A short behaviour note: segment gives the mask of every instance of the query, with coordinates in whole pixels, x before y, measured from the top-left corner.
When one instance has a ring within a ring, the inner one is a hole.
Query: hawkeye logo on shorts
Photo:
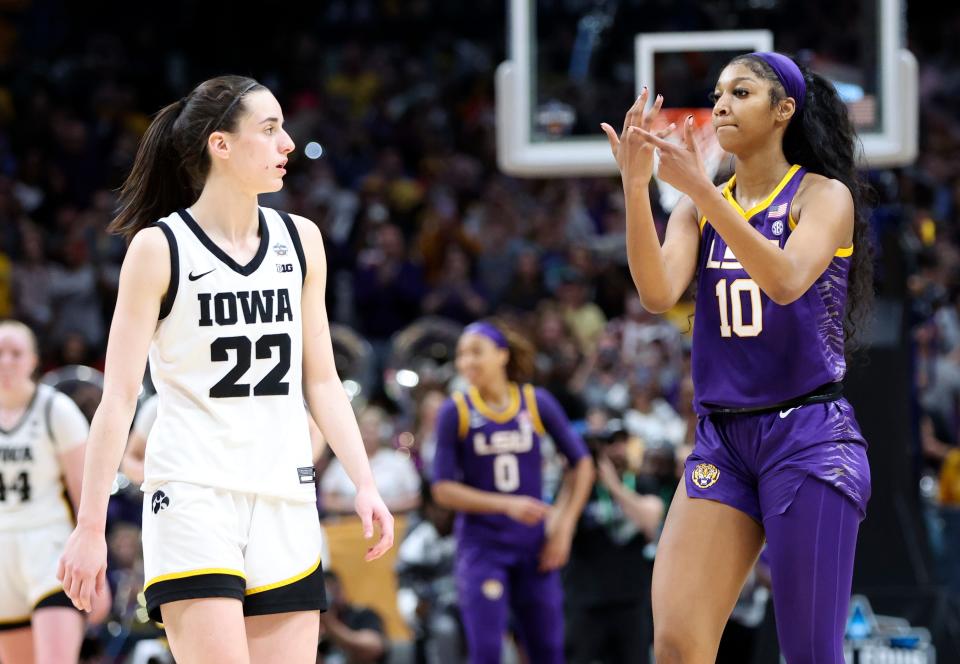
[[[705,489],[714,485],[718,480],[720,472],[716,466],[708,463],[701,463],[696,466],[693,471],[691,477],[694,484],[701,489]]]
[[[153,495],[151,502],[151,508],[154,514],[156,514],[160,511],[166,509],[170,503],[169,497],[162,491],[157,490]]]

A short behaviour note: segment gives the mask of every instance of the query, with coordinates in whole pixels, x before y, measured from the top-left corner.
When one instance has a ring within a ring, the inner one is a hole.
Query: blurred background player
[[[38,361],[36,337],[21,321],[0,321],[0,660],[5,664],[48,664],[77,662],[87,619],[72,605],[56,576],[57,563],[71,531],[81,488],[84,449],[89,427],[85,417],[69,397],[33,380]],[[98,597],[93,618],[102,619],[109,605],[109,596]]]
[[[433,493],[438,503],[458,512],[456,525],[457,549],[456,575],[470,661],[475,664],[499,664],[504,633],[512,613],[518,640],[533,664],[563,663],[563,594],[558,571],[568,559],[575,526],[594,480],[594,467],[581,438],[573,430],[560,407],[549,392],[521,382],[531,373],[533,349],[525,339],[502,325],[484,321],[467,325],[457,344],[457,370],[469,384],[467,392],[457,392],[442,406],[437,423],[437,448],[434,464]],[[553,509],[543,501],[543,438],[549,434],[571,468]]]
[[[693,133],[692,116],[683,121],[681,145],[663,140],[673,127],[654,133],[649,130],[664,100],[659,96],[648,113],[646,89],[628,113],[620,139],[609,125],[603,125],[620,168],[627,202],[627,247],[632,275],[644,306],[657,314],[671,308],[697,276],[692,362],[696,409],[700,416],[694,449],[689,457],[659,543],[653,581],[656,662],[713,662],[728,617],[767,538],[780,649],[790,663],[841,664],[857,534],[871,490],[866,445],[849,403],[842,396],[845,342],[862,322],[872,294],[871,250],[855,159],[856,135],[834,85],[778,53],[754,53],[734,58],[722,71],[714,91],[713,123],[720,146],[735,157],[735,175],[723,188],[716,188],[707,175]],[[653,226],[648,189],[655,148],[660,154],[658,177],[687,195],[672,212],[662,248]]]

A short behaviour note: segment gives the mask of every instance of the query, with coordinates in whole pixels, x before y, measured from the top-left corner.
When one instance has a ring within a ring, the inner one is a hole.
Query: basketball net
[[[666,127],[671,123],[675,123],[677,128],[667,139],[673,142],[683,142],[683,125],[688,115],[693,115],[694,129],[694,138],[699,147],[706,171],[711,180],[714,180],[726,154],[720,146],[711,122],[712,110],[708,108],[662,108],[658,115],[654,129],[658,130]],[[657,186],[661,208],[668,213],[673,210],[684,194],[659,178],[659,154],[655,152],[654,176]]]

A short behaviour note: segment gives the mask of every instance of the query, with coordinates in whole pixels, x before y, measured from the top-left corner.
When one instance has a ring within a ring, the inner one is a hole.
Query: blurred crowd
[[[337,461],[327,454],[318,461],[318,502],[331,540],[330,611],[323,620],[326,662],[384,662],[393,640],[410,642],[418,662],[447,662],[462,649],[452,579],[451,516],[429,500],[434,418],[450,386],[450,367],[399,385],[391,368],[399,333],[443,320],[455,327],[494,314],[527,331],[538,349],[535,381],[553,392],[603,465],[575,544],[570,570],[622,554],[608,569],[634,569],[625,560],[651,561],[657,531],[695,428],[689,367],[692,297],[664,316],[649,315],[638,303],[626,265],[623,196],[618,179],[516,180],[496,169],[493,70],[504,59],[506,19],[502,0],[471,2],[469,14],[438,0],[331,0],[309,10],[284,6],[282,22],[244,20],[236,9],[218,11],[214,3],[168,2],[142,7],[26,1],[0,4],[0,315],[24,320],[39,333],[45,370],[78,363],[101,369],[124,243],[104,232],[150,114],[206,77],[227,70],[255,75],[276,93],[284,107],[287,129],[297,143],[284,190],[261,203],[310,217],[324,232],[329,267],[328,310],[331,320],[362,337],[369,369],[354,403],[381,492],[406,529],[387,571],[388,603],[369,591],[336,556],[352,545],[339,538],[352,510],[351,487]],[[960,48],[953,36],[960,28],[960,10],[943,7],[935,21],[921,16],[908,5],[909,45],[920,61],[921,147],[918,162],[907,168],[867,173],[877,195],[873,221],[880,258],[877,289],[882,297],[909,298],[916,373],[916,452],[929,503],[960,507]],[[111,514],[110,551],[115,614],[89,646],[90,661],[121,661],[138,640],[157,636],[142,607],[137,492],[120,478]],[[569,572],[569,624],[577,625],[579,609],[643,600],[643,577],[626,598],[616,576],[585,590],[582,573]],[[738,625],[755,628],[763,583],[745,590]],[[449,362],[449,343],[437,358],[433,365]],[[654,209],[661,232],[667,214]]]

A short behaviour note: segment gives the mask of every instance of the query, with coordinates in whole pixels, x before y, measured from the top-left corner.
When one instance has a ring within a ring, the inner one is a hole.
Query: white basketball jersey
[[[18,423],[9,430],[0,429],[0,531],[25,530],[60,521],[73,521],[73,510],[66,496],[58,455],[85,441],[89,430],[87,420],[73,401],[68,397],[48,385],[37,385],[33,399]]]
[[[160,318],[149,354],[151,376],[159,396],[158,414],[146,445],[144,491],[152,491],[165,481],[180,481],[307,502],[315,499],[312,459],[302,386],[302,335],[301,294],[306,264],[298,233],[288,215],[262,206],[259,210],[260,250],[242,267],[212,241],[185,209],[158,221],[171,247],[171,285],[161,307]]]

